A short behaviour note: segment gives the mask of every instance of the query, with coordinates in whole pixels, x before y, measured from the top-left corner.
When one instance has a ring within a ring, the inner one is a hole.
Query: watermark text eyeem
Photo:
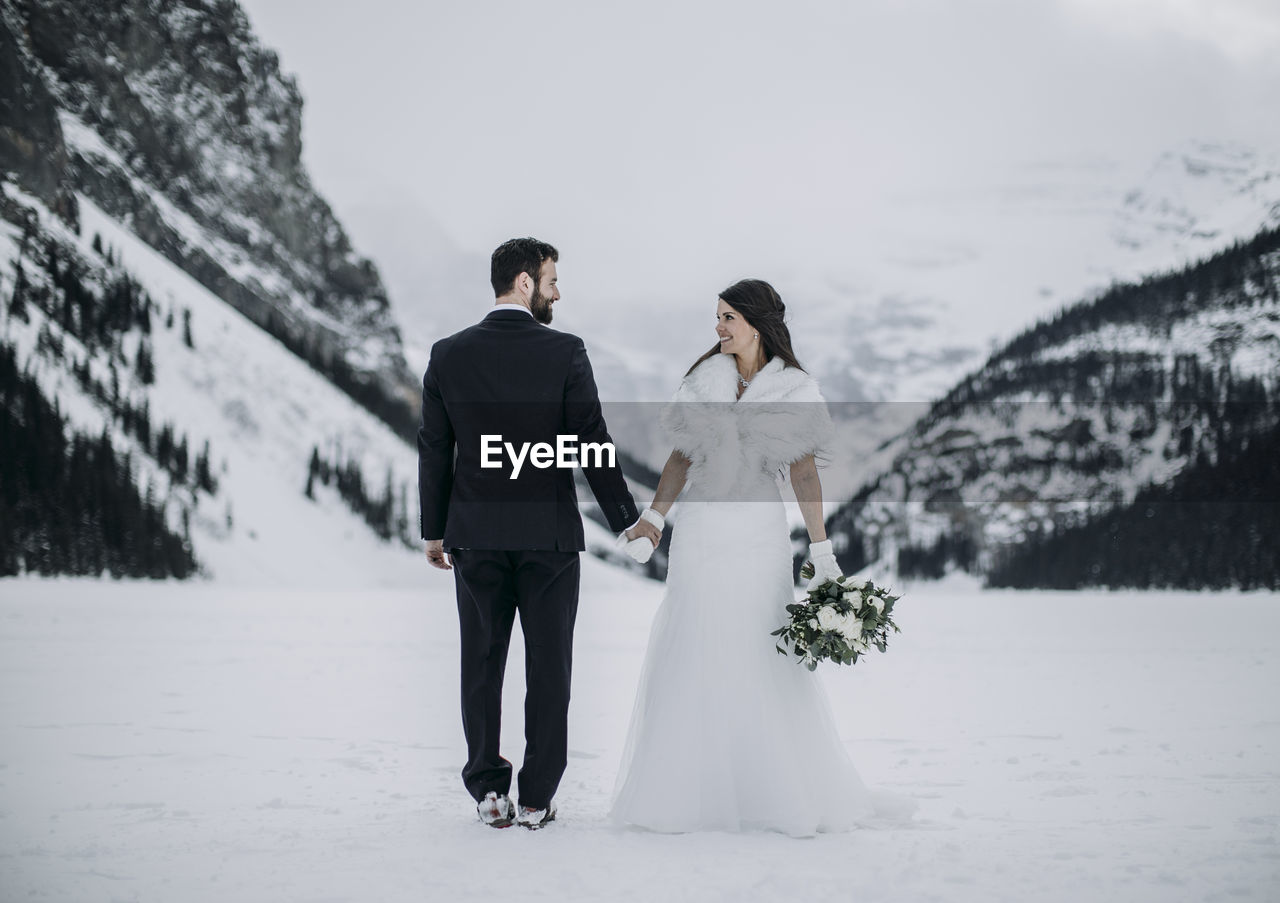
[[[503,441],[500,434],[481,434],[481,469],[501,469],[504,465],[502,458],[504,450],[512,466],[512,472],[509,479],[517,479],[526,461],[536,468],[545,469],[553,466],[558,468],[591,467],[616,467],[616,450],[612,442],[592,443],[580,443],[576,435],[557,434],[555,446],[545,442],[533,443],[524,442],[518,447],[512,443]]]

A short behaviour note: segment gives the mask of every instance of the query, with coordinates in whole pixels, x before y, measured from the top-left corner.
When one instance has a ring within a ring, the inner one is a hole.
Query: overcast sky
[[[279,51],[284,70],[297,76],[305,101],[305,156],[315,180],[400,297],[454,260],[464,281],[473,266],[478,298],[485,296],[488,252],[504,238],[530,233],[560,246],[565,295],[593,318],[636,319],[638,298],[700,299],[742,276],[831,268],[832,257],[851,256],[898,200],[947,185],[982,185],[1029,162],[1095,159],[1141,162],[1189,138],[1229,139],[1273,149],[1280,146],[1280,3],[1263,0],[875,0],[868,2],[651,2],[640,4],[541,2],[420,3],[385,0],[241,0],[263,42]]]

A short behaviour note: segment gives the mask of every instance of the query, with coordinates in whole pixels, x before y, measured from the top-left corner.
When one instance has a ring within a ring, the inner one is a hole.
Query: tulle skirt
[[[772,830],[797,835],[850,829],[873,813],[873,802],[838,735],[824,691],[815,674],[776,652],[772,630],[785,623],[785,605],[794,599],[790,541],[781,500],[774,502],[684,502],[673,531],[666,593],[653,623],[611,812],[614,822],[663,832]]]

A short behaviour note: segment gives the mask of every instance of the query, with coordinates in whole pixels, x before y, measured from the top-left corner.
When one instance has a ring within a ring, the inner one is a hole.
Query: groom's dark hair
[[[520,273],[527,273],[538,284],[543,263],[547,260],[558,261],[558,250],[549,244],[530,237],[507,240],[494,251],[491,260],[491,282],[497,298],[510,292]]]

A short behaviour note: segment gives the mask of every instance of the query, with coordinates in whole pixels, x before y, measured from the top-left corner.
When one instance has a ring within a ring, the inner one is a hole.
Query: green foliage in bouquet
[[[891,617],[894,605],[901,597],[890,594],[887,589],[857,578],[843,576],[825,582],[808,592],[806,600],[785,606],[790,622],[770,634],[780,638],[776,646],[778,653],[785,655],[793,654],[812,672],[820,661],[828,660],[841,664],[854,664],[874,646],[881,652],[886,651],[889,632],[901,632]],[[807,561],[801,570],[801,577],[806,580],[813,578],[814,567]]]

